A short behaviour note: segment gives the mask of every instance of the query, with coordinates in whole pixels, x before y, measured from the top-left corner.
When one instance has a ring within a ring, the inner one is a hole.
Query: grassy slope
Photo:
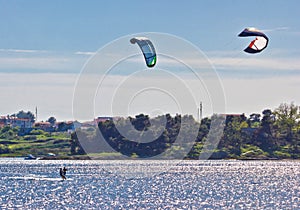
[[[52,133],[51,135],[47,133],[37,134],[33,134],[22,137],[16,137],[16,139],[9,140],[5,139],[0,139],[0,145],[3,149],[3,147],[8,148],[8,152],[1,152],[0,157],[10,157],[27,156],[28,154],[32,154],[39,157],[47,156],[48,153],[53,153],[62,158],[66,158],[70,157],[70,152],[71,142],[70,135],[66,133]],[[244,145],[241,149],[241,155],[232,157],[232,158],[243,159],[262,158],[266,158],[270,157],[282,159],[291,158],[290,151],[291,149],[287,146],[281,148],[280,150],[276,151],[271,155],[252,145]],[[96,158],[104,159],[117,158],[121,153],[104,153],[102,154],[88,154],[92,158]],[[202,147],[199,148],[200,151],[195,153],[197,157],[201,151]]]
[[[70,152],[70,138],[67,134],[57,133],[53,133],[55,134],[47,135],[40,134],[36,135],[31,135],[25,136],[21,138],[9,140],[0,139],[0,143],[8,148],[10,152],[0,154],[0,156],[5,157],[27,156],[28,154],[32,154],[38,156],[44,156],[49,153],[53,153],[57,155],[68,155]]]

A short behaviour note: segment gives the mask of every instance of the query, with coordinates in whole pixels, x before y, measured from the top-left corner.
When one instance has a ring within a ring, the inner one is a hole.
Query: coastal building
[[[82,130],[86,130],[92,127],[94,128],[96,125],[95,121],[94,120],[92,121],[88,121],[82,122],[80,127]]]
[[[44,130],[42,131],[49,132],[54,132],[56,128],[51,123],[47,122],[37,122],[34,124],[34,128],[37,129]]]
[[[18,118],[16,118],[12,120],[12,127],[28,128],[32,128],[34,123],[32,120],[28,119]]]
[[[83,124],[76,120],[75,121],[71,121],[57,122],[56,125],[56,130],[59,132],[72,132],[76,130],[76,129],[81,127],[82,125]]]
[[[7,126],[7,117],[5,116],[1,116],[0,119],[0,128],[5,127],[3,126]]]
[[[0,121],[0,128],[3,128],[5,125],[5,123]]]
[[[19,118],[14,116],[10,116],[8,115],[6,116],[1,116],[0,119],[0,127],[9,126],[14,128],[17,127],[19,128],[18,135],[21,136],[25,135],[31,132],[32,128],[33,130],[34,121],[30,120],[32,119],[23,118]]]
[[[12,116],[1,116],[0,119],[0,124],[4,126],[18,127],[23,128],[32,128],[34,123],[31,119],[23,118],[19,118]]]

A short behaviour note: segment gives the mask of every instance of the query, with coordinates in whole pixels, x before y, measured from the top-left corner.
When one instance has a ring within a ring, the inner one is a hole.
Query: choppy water
[[[294,161],[183,161],[179,162],[157,161],[44,161],[38,160],[30,161],[5,159],[0,161],[0,209],[126,209],[300,209],[300,162]],[[65,165],[68,169],[66,181],[61,181],[58,169]]]

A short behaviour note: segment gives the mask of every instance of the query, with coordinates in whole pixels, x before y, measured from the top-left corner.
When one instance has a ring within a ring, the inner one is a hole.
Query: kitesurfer
[[[66,172],[67,170],[64,166],[63,171],[64,176],[66,176]]]
[[[64,166],[64,169],[60,168],[60,175],[64,181],[65,179],[66,181],[66,175],[65,177],[66,171],[65,173],[66,170]],[[64,172],[64,170],[65,170],[65,171]]]

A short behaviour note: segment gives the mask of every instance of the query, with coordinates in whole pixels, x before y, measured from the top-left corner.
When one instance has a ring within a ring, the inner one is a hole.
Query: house
[[[6,116],[1,116],[0,119],[0,124],[5,126],[6,124],[7,126],[7,121],[8,117]]]
[[[81,123],[76,120],[74,121],[60,122],[56,123],[57,131],[62,132],[67,132],[65,131],[72,132],[76,130],[76,129],[81,127],[82,125]]]
[[[32,119],[19,118],[12,116],[4,116],[6,117],[1,117],[0,122],[1,125],[15,127],[19,127],[18,135],[21,136],[25,135],[29,133],[30,133],[33,128],[34,121],[30,120]]]
[[[73,122],[73,129],[76,130],[76,129],[81,127],[82,124],[78,121],[76,120],[74,121]]]
[[[0,121],[0,128],[2,128],[7,125],[5,123]]]
[[[5,116],[0,116],[0,128],[1,128],[7,125],[7,117]]]
[[[21,129],[24,128],[32,128],[34,123],[31,119],[27,119],[14,117],[15,118],[10,118],[10,123],[12,127],[20,127]]]
[[[92,127],[94,128],[96,126],[96,122],[94,121],[86,121],[81,123],[81,127],[80,128],[84,130],[88,129]]]
[[[7,125],[13,127],[20,127],[21,129],[28,128],[32,128],[34,123],[35,122],[30,119],[24,118],[19,118],[12,116],[1,116],[0,119],[0,124]]]
[[[55,125],[54,127],[51,123],[47,122],[36,122],[34,125],[35,128],[38,129],[42,130],[46,132],[54,132],[55,130]]]

